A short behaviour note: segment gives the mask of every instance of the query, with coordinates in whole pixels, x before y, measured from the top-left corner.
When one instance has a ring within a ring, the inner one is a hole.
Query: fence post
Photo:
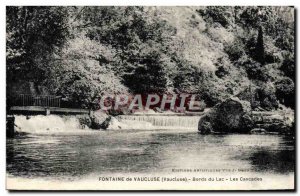
[[[14,137],[15,133],[15,126],[14,121],[15,123],[15,117],[13,116],[7,116],[6,119],[6,134],[8,138],[10,138]]]

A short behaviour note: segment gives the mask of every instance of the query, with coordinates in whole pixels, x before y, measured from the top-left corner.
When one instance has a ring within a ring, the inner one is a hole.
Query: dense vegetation
[[[14,97],[16,93],[26,89],[26,84],[30,83],[31,93],[43,94],[48,93],[62,96],[78,106],[88,108],[95,107],[97,101],[103,92],[118,93],[175,93],[184,92],[197,94],[208,106],[212,106],[224,99],[231,96],[237,96],[242,99],[251,101],[253,108],[270,110],[279,108],[279,104],[295,108],[294,90],[295,76],[294,47],[294,9],[287,7],[218,7],[210,6],[208,7],[27,7],[7,7],[7,91],[8,101]]]

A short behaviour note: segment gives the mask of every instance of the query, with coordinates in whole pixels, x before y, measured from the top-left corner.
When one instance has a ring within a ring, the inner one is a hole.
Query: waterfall
[[[155,115],[122,115],[117,117],[119,121],[124,123],[133,122],[146,122],[151,123],[154,127],[163,128],[191,128],[195,129],[198,127],[198,123],[200,118],[200,116],[175,116]]]
[[[80,124],[78,118],[75,116],[65,116],[51,115],[47,116],[41,115],[27,117],[22,115],[17,115],[16,114],[15,119],[16,130],[19,131],[33,133],[45,133],[62,132],[75,131],[80,129]]]
[[[144,130],[173,129],[191,129],[196,130],[198,126],[198,122],[201,116],[179,116],[171,115],[173,116],[159,115],[122,115],[111,119],[108,129],[111,130],[117,130],[121,129],[128,130]],[[88,130],[93,131],[86,127],[84,131],[81,126],[79,120],[77,116],[69,116],[47,115],[49,116],[40,115],[27,117],[23,115],[15,115],[15,121],[16,129],[17,131],[42,134],[64,133],[85,132]]]

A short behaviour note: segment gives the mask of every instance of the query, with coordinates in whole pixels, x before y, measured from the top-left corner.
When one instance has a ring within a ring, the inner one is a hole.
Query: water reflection
[[[170,172],[172,168],[192,168],[202,169],[206,168],[210,169],[215,168],[235,168],[254,169],[258,172],[268,172],[281,174],[293,172],[295,159],[294,154],[294,143],[292,138],[275,135],[201,135],[194,132],[170,131],[113,131],[109,132],[105,132],[81,135],[38,135],[32,134],[25,137],[12,139],[7,139],[7,170],[10,175],[29,177],[49,177],[74,179],[86,175],[95,174],[126,173],[159,173]]]
[[[279,149],[270,150],[265,148],[263,148],[257,151],[258,152],[253,152],[249,159],[257,171],[268,172],[266,171],[271,171],[277,173],[282,173],[293,172],[294,170],[295,164],[294,166],[295,161],[294,142],[295,141],[291,139],[293,138],[286,137],[282,138]]]

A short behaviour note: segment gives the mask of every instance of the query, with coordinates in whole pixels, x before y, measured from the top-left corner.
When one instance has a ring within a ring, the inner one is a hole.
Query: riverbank
[[[237,98],[230,98],[213,107],[210,111],[206,112],[199,121],[198,128],[199,132],[203,134],[222,133],[224,134],[229,133],[276,133],[281,134],[294,135],[295,133],[294,111],[288,108],[284,108],[280,110],[266,111],[253,111],[249,102],[240,100]]]
[[[95,111],[88,114],[74,115],[50,115],[46,116],[42,115],[15,115],[15,128],[17,132],[61,132],[89,130],[89,131],[98,130],[147,130],[170,129],[185,129],[198,131],[202,134],[209,134],[220,133],[224,134],[233,133],[262,134],[279,134],[294,135],[295,130],[294,115],[294,111],[286,108],[280,110],[270,111],[252,111],[249,102],[241,101],[236,98],[230,98],[212,108],[207,108],[202,112],[192,112],[178,113],[170,111],[161,112],[156,112],[152,110],[141,112],[137,112],[130,114],[113,116],[101,111]]]

